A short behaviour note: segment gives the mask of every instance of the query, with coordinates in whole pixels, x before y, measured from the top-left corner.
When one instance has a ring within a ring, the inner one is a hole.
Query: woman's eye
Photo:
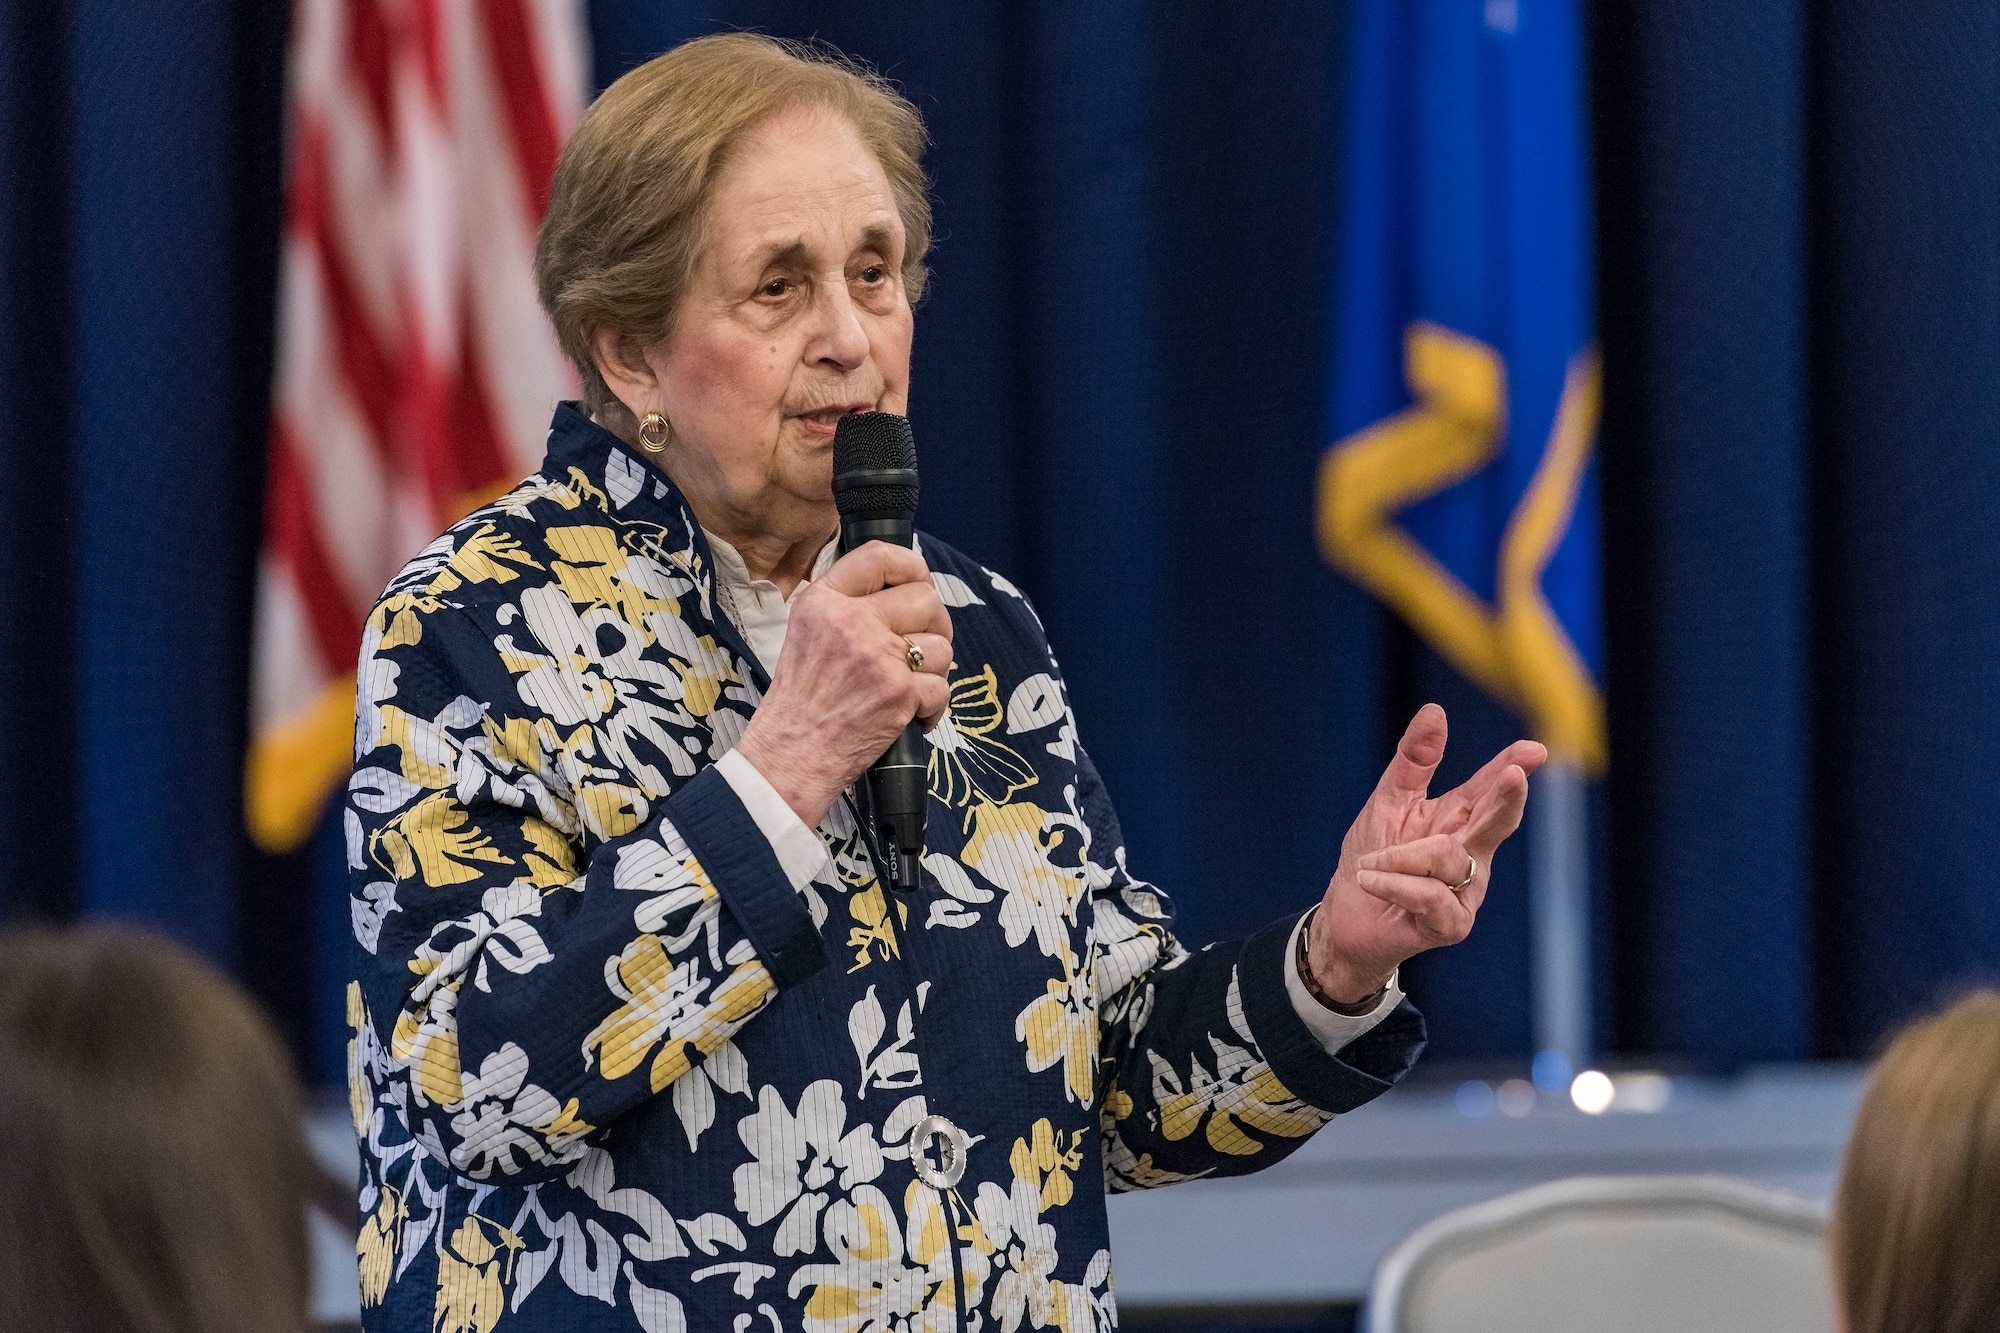
[[[792,285],[788,279],[779,278],[768,281],[760,289],[760,295],[772,298],[781,298],[787,294]]]
[[[883,281],[886,275],[884,268],[880,265],[871,265],[861,272],[860,277],[863,282],[873,284]]]

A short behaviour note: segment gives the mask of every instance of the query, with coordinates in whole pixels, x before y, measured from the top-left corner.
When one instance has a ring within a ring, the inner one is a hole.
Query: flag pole
[[[1589,962],[1588,827],[1586,778],[1574,760],[1552,757],[1532,781],[1530,809],[1530,902],[1532,930],[1535,1067],[1536,1083],[1549,1091],[1566,1088],[1571,1074],[1586,1068],[1593,1054],[1594,1007]]]

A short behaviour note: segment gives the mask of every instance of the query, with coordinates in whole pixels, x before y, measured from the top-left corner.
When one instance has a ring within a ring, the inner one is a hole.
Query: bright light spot
[[[1598,1070],[1586,1070],[1576,1076],[1570,1087],[1570,1096],[1577,1108],[1587,1114],[1600,1115],[1610,1108],[1615,1096],[1615,1088],[1610,1078]]]
[[[1488,26],[1498,32],[1513,33],[1517,31],[1519,19],[1519,0],[1487,0],[1484,9],[1485,21]]]
[[[1524,1079],[1509,1079],[1501,1084],[1497,1091],[1496,1100],[1499,1110],[1509,1117],[1521,1117],[1530,1113],[1536,1105],[1537,1094],[1533,1084]]]
[[[1548,1093],[1559,1093],[1569,1085],[1573,1071],[1569,1058],[1561,1050],[1549,1049],[1541,1052],[1534,1059],[1532,1067],[1533,1082],[1540,1091]]]
[[[1658,1073],[1643,1072],[1627,1075],[1621,1075],[1613,1080],[1614,1092],[1611,1110],[1649,1113],[1658,1112],[1666,1106],[1671,1098],[1672,1086],[1670,1079]]]
[[[1481,1080],[1470,1080],[1459,1085],[1454,1098],[1455,1104],[1460,1114],[1469,1118],[1483,1118],[1492,1114],[1495,1108],[1496,1100],[1494,1092],[1490,1085]]]

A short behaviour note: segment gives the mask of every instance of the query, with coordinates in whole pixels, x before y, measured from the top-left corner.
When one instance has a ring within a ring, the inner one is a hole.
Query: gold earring
[[[638,443],[648,453],[657,454],[663,451],[671,437],[671,424],[661,413],[653,412],[647,414],[640,422],[638,433]]]

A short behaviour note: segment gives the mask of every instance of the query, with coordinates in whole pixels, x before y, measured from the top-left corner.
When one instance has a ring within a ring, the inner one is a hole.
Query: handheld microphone
[[[838,419],[833,449],[833,492],[841,520],[841,545],[844,553],[874,539],[912,548],[918,480],[913,436],[907,418],[880,411],[847,414]],[[866,773],[872,807],[890,884],[903,892],[916,889],[923,850],[928,778],[928,749],[920,724],[914,719]]]

